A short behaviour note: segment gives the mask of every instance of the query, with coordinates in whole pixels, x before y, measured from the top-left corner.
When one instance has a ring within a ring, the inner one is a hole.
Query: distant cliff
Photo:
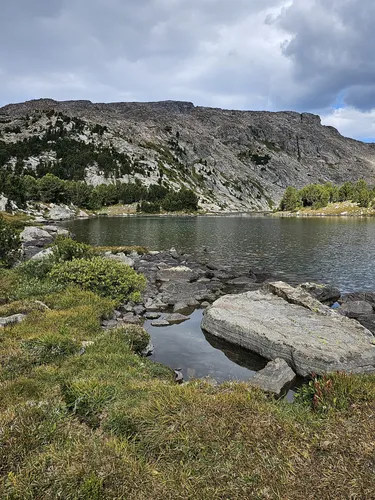
[[[84,179],[91,184],[109,183],[118,180],[122,182],[140,182],[145,185],[162,184],[176,189],[183,185],[197,192],[202,208],[229,210],[269,209],[278,203],[286,187],[291,185],[299,188],[309,183],[330,181],[337,183],[361,178],[375,184],[375,145],[363,143],[341,136],[335,128],[322,126],[319,117],[308,113],[235,111],[198,107],[189,102],[125,103],[95,104],[88,101],[72,101],[58,102],[48,98],[0,107],[0,167],[40,175],[49,171],[67,179]]]

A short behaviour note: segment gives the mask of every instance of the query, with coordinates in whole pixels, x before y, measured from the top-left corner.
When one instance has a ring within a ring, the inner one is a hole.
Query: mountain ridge
[[[0,141],[6,145],[34,138],[51,137],[46,151],[21,160],[26,168],[32,169],[39,160],[52,164],[60,161],[54,145],[65,138],[99,151],[104,148],[128,156],[131,166],[126,174],[104,172],[95,161],[85,166],[85,180],[92,185],[114,182],[140,182],[146,185],[157,183],[176,189],[182,186],[192,189],[199,195],[202,207],[208,210],[240,211],[270,209],[278,203],[286,187],[292,185],[298,188],[310,183],[330,181],[337,184],[362,178],[375,185],[375,145],[344,137],[333,127],[322,125],[320,117],[310,113],[230,110],[197,106],[190,102],[180,101],[97,103],[89,101],[60,101],[44,98],[3,106],[0,110]],[[16,161],[11,158],[1,168],[12,166]]]

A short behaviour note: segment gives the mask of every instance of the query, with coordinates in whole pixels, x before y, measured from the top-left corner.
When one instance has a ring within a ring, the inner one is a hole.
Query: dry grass
[[[375,376],[347,376],[336,374],[311,384],[294,404],[268,398],[261,392],[244,383],[228,383],[215,388],[204,380],[175,386],[171,370],[134,354],[148,338],[138,326],[103,333],[99,319],[110,312],[111,302],[89,293],[71,289],[45,298],[52,311],[32,311],[24,323],[0,330],[0,499],[96,499],[165,500],[259,499],[296,500],[321,499],[375,499]],[[82,340],[94,341],[81,351]]]
[[[138,253],[139,254],[146,254],[150,251],[145,247],[141,246],[96,246],[98,247],[93,247],[94,252],[101,254],[107,252],[111,252],[115,254],[120,253],[130,254],[133,251]]]
[[[276,215],[284,217],[296,216],[300,216],[304,217],[313,216],[315,217],[320,216],[363,216],[361,217],[370,216],[375,216],[375,208],[366,208],[360,207],[357,203],[353,203],[349,201],[344,202],[330,203],[326,207],[315,209],[308,207],[302,208],[297,211],[293,212],[276,212],[275,216]]]

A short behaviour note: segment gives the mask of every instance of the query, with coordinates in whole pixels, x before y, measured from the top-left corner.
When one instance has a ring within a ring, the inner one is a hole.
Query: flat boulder
[[[296,377],[295,373],[286,362],[285,360],[278,358],[273,361],[270,361],[265,368],[257,372],[250,381],[251,385],[259,388],[266,392],[268,392],[278,396],[282,394],[284,390],[292,384]]]
[[[304,376],[340,371],[358,373],[375,373],[375,340],[370,331],[365,328],[356,321],[336,313],[311,297],[281,282],[269,284],[268,288],[237,295],[227,295],[220,298],[205,311],[202,322],[202,328],[209,333],[254,352],[269,360],[281,358],[299,375]]]
[[[177,313],[172,313],[174,314],[165,314],[163,318],[166,321],[171,325],[173,324],[177,324],[181,323],[190,319],[189,316]]]
[[[178,266],[174,267],[162,269],[157,273],[156,280],[163,282],[170,282],[168,281],[177,282],[190,282],[195,280],[199,277],[193,270],[188,267],[184,266]]]

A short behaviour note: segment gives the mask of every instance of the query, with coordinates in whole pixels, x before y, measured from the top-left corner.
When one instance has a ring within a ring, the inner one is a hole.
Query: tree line
[[[0,193],[4,194],[8,199],[14,201],[19,208],[23,208],[28,201],[52,203],[65,203],[92,210],[97,210],[103,207],[121,203],[126,204],[139,203],[138,210],[149,213],[157,213],[162,209],[166,211],[196,211],[198,207],[198,198],[194,192],[185,188],[175,191],[159,184],[155,184],[145,187],[138,182],[125,184],[118,182],[114,184],[102,184],[95,187],[89,185],[82,181],[63,180],[53,174],[49,173],[38,179],[30,175],[18,175],[4,171],[0,171]]]
[[[366,208],[370,206],[374,206],[375,192],[375,188],[368,185],[366,181],[362,180],[355,182],[346,182],[340,186],[334,185],[330,182],[323,184],[311,184],[306,186],[299,190],[293,187],[288,187],[284,193],[279,206],[281,211],[293,211],[305,207],[311,207],[315,209],[323,208],[330,203],[334,203],[346,201],[350,201],[357,204],[361,207]]]

